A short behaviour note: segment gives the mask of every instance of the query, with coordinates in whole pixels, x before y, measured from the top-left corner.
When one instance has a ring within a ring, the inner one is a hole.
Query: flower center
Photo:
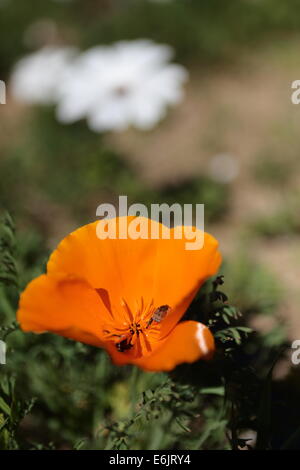
[[[121,353],[130,353],[130,355],[139,356],[152,352],[152,344],[159,339],[160,325],[170,310],[169,306],[165,305],[155,308],[152,301],[149,306],[145,308],[142,300],[142,306],[138,309],[136,314],[133,315],[127,303],[123,300],[122,305],[124,309],[124,320],[122,325],[115,324],[107,326],[103,331],[104,334],[107,340],[113,342],[117,350]]]

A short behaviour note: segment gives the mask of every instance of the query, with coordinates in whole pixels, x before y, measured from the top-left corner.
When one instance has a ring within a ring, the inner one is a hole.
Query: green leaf
[[[212,395],[223,396],[225,395],[225,391],[223,386],[219,387],[215,387],[203,388],[200,390],[200,394],[208,394]]]
[[[6,415],[11,416],[11,409],[7,403],[6,403],[2,397],[0,397],[0,408]]]
[[[178,417],[176,417],[176,421],[179,426],[186,432],[191,432],[191,428],[190,430]]]

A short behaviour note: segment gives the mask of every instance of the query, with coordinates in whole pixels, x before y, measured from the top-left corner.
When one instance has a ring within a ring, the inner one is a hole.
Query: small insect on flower
[[[120,352],[124,352],[132,348],[133,346],[130,342],[129,343],[127,338],[117,343],[116,344],[116,349]]]
[[[147,371],[170,371],[179,364],[210,358],[215,348],[213,336],[208,327],[197,321],[180,321],[202,284],[211,276],[217,273],[221,260],[217,239],[204,232],[204,247],[198,250],[185,250],[187,237],[176,238],[174,230],[143,217],[126,217],[127,227],[130,223],[143,224],[149,235],[144,239],[132,239],[129,231],[126,238],[100,239],[97,235],[98,223],[104,225],[117,224],[117,233],[124,221],[122,217],[93,223],[80,228],[65,238],[51,256],[47,266],[47,273],[32,281],[22,294],[17,315],[22,329],[38,333],[49,332],[105,349],[117,365],[134,364]],[[167,238],[150,238],[154,223],[157,234],[170,230]]]
[[[166,316],[170,310],[170,307],[167,305],[163,305],[156,309],[148,323],[146,327],[147,328],[151,325],[153,321],[157,323],[160,323]]]

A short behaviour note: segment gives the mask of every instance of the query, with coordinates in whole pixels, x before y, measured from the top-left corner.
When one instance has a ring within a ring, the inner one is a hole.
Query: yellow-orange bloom
[[[214,350],[214,339],[208,328],[202,324],[194,321],[185,321],[178,323],[204,281],[217,272],[221,262],[221,256],[218,250],[218,243],[210,234],[204,233],[204,247],[199,250],[186,250],[187,238],[174,239],[174,230],[156,224],[159,230],[169,231],[170,239],[131,239],[109,238],[102,240],[97,237],[97,221],[80,228],[66,237],[52,254],[47,265],[47,273],[32,281],[21,295],[17,317],[22,329],[38,333],[51,332],[82,342],[106,349],[115,364],[121,365],[131,363],[150,371],[172,370],[177,364],[211,357]],[[122,218],[110,219],[118,225]],[[135,219],[143,222],[151,220],[140,217]]]

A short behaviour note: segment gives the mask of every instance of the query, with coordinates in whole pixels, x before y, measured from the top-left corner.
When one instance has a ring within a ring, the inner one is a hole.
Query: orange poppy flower
[[[38,333],[52,332],[71,339],[106,349],[115,364],[120,365],[131,363],[149,371],[167,371],[184,362],[193,362],[201,358],[210,358],[214,350],[214,339],[208,328],[202,324],[194,321],[185,321],[178,323],[204,281],[217,272],[221,261],[221,256],[218,250],[218,242],[210,235],[204,232],[204,247],[199,250],[188,250],[185,245],[187,241],[182,226],[182,239],[175,238],[175,230],[141,217],[122,217],[91,223],[78,229],[66,237],[52,254],[47,265],[47,273],[32,281],[21,295],[17,317],[22,329]],[[116,224],[118,230],[122,220],[130,224],[134,220],[136,224],[145,223],[150,234],[150,224],[155,224],[160,234],[159,238],[113,238],[99,239],[97,235],[98,224]],[[170,239],[162,238],[163,231]]]

